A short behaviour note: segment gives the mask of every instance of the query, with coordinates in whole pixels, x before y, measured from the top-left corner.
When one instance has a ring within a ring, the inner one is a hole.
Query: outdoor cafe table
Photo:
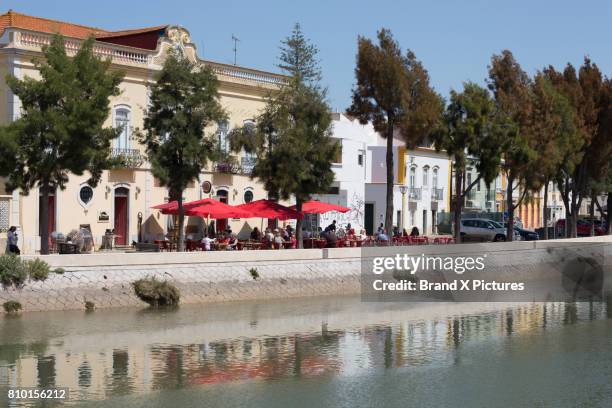
[[[242,249],[247,250],[254,250],[261,249],[262,245],[263,245],[261,242],[257,241],[244,241],[239,243]]]
[[[228,243],[214,242],[213,245],[214,249],[217,250],[223,250],[227,249],[228,245],[229,245]]]

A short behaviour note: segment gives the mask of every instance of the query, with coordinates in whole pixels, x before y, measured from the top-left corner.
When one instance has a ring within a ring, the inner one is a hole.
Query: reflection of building
[[[112,152],[122,163],[113,170],[105,171],[98,186],[94,187],[87,185],[88,175],[78,176],[72,175],[65,191],[55,191],[50,198],[50,231],[59,231],[65,234],[83,224],[90,226],[97,244],[107,229],[114,229],[119,244],[128,244],[138,237],[138,218],[142,215],[142,233],[144,238],[154,239],[167,233],[169,218],[149,208],[167,199],[168,193],[153,176],[144,157],[144,149],[134,137],[134,129],[143,127],[143,110],[148,104],[148,88],[156,73],[161,67],[169,50],[178,48],[187,58],[212,67],[220,81],[221,100],[229,115],[229,122],[211,127],[210,132],[216,132],[222,147],[227,147],[227,134],[230,129],[251,120],[264,105],[264,97],[269,90],[277,88],[284,80],[282,76],[257,70],[201,60],[187,30],[181,27],[167,25],[114,32],[9,12],[0,16],[0,76],[0,124],[10,121],[20,116],[20,101],[9,90],[4,80],[7,73],[20,78],[40,78],[31,60],[41,55],[41,47],[49,43],[53,32],[64,34],[69,54],[73,54],[83,39],[91,35],[96,37],[95,51],[101,58],[111,58],[114,68],[122,69],[127,75],[120,86],[122,94],[111,99],[111,112],[106,125],[124,128],[119,138],[115,140]],[[241,204],[248,200],[266,198],[266,194],[261,185],[248,179],[248,173],[252,165],[252,157],[243,156],[229,162],[214,163],[183,194],[186,201],[210,196],[217,197],[232,204]],[[7,195],[0,179],[0,234],[10,225],[19,225],[22,251],[33,252],[40,247],[39,191],[34,188],[27,197],[17,191]],[[194,234],[199,230],[199,220],[189,218],[186,232]],[[248,224],[231,220],[234,232],[249,232]],[[205,180],[212,183],[212,192],[205,195],[200,187]],[[258,225],[260,220],[251,220],[251,224]]]

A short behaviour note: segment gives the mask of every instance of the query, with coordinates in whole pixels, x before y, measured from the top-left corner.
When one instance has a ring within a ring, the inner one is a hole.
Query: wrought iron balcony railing
[[[421,192],[422,192],[421,188],[412,187],[407,190],[407,195],[409,200],[412,201],[417,201],[421,200],[422,195]]]
[[[111,148],[111,158],[113,159],[115,166],[119,167],[130,168],[137,168],[143,165],[145,161],[145,157],[138,149],[116,148]]]
[[[252,171],[255,164],[256,159],[251,157],[241,157],[239,163],[235,158],[231,157],[226,160],[222,160],[214,163],[213,166],[213,171],[220,173],[234,174],[243,175],[250,175]]]
[[[433,188],[431,197],[432,201],[442,201],[444,198],[444,189],[442,188]]]

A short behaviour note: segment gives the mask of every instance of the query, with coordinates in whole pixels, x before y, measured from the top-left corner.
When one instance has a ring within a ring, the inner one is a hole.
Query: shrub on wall
[[[148,277],[146,278],[140,279],[132,283],[132,286],[136,295],[143,301],[152,306],[171,306],[179,304],[180,296],[180,291],[171,283],[167,281],[161,281],[153,277]]]
[[[16,313],[22,309],[22,305],[19,302],[10,300],[12,301],[3,302],[3,307],[6,313],[8,314],[12,313]]]
[[[30,279],[34,281],[42,281],[46,280],[50,272],[50,266],[44,261],[37,258],[33,260],[28,260],[23,262],[26,271]]]
[[[10,287],[20,288],[23,287],[26,281],[28,274],[20,258],[13,254],[6,254],[1,256],[0,257],[0,282],[5,290]]]
[[[27,279],[34,281],[43,281],[47,279],[51,269],[49,265],[44,261],[40,259],[27,260],[23,260],[19,257],[13,254],[5,254],[0,256],[0,282],[5,290],[11,287],[19,289],[25,285]]]

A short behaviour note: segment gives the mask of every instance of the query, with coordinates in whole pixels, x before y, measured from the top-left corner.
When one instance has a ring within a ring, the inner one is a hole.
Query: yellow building
[[[187,30],[183,27],[166,25],[113,32],[101,29],[25,15],[10,11],[0,17],[0,125],[4,124],[20,116],[20,101],[8,88],[4,78],[8,73],[17,77],[40,77],[31,60],[41,56],[41,48],[50,41],[54,33],[60,33],[65,37],[67,51],[72,55],[88,35],[96,38],[95,51],[101,58],[111,58],[113,69],[120,69],[125,72],[120,95],[111,99],[111,112],[106,125],[122,127],[126,130],[114,141],[113,154],[126,159],[123,167],[105,171],[100,182],[95,188],[87,185],[88,175],[72,176],[66,189],[54,192],[50,200],[50,230],[66,233],[83,225],[89,226],[98,246],[106,230],[114,230],[119,244],[128,244],[137,239],[140,230],[143,240],[159,239],[167,232],[169,219],[150,207],[166,201],[169,193],[154,178],[144,156],[144,147],[133,137],[134,129],[142,129],[144,110],[148,103],[148,88],[163,64],[169,49],[179,49],[190,59],[212,67],[220,81],[221,102],[229,114],[229,123],[221,123],[214,129],[221,142],[227,144],[225,137],[230,129],[253,119],[263,107],[265,95],[286,81],[283,76],[253,69],[201,60]],[[227,166],[222,163],[212,164],[184,194],[185,201],[214,196],[233,205],[267,197],[261,185],[249,179],[248,175],[253,159],[243,156],[238,158],[239,166]],[[5,249],[6,230],[10,224],[18,226],[21,252],[33,253],[40,248],[39,190],[34,189],[26,196],[18,191],[7,193],[0,179],[0,252]],[[230,220],[233,231],[244,234],[250,232],[250,225],[260,225],[260,219],[255,220]],[[188,219],[187,233],[197,234],[201,221]],[[209,181],[213,189],[205,194],[201,186]]]

